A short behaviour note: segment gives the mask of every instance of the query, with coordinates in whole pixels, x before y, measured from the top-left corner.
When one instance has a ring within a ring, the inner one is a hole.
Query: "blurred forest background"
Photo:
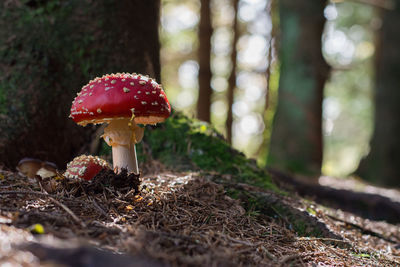
[[[17,88],[34,91],[44,85],[50,88],[54,85],[64,88],[61,99],[55,100],[59,93],[49,96],[49,101],[37,100],[42,106],[57,110],[59,116],[65,117],[74,94],[90,79],[108,72],[142,72],[161,80],[173,109],[209,122],[231,142],[233,147],[256,159],[261,166],[272,166],[288,171],[311,176],[324,175],[345,176],[356,173],[368,180],[385,185],[400,186],[398,177],[400,165],[399,142],[395,137],[399,132],[399,111],[396,104],[399,94],[400,37],[397,28],[400,23],[400,0],[343,0],[319,1],[299,0],[186,0],[132,1],[127,8],[125,0],[115,7],[110,0],[95,1],[6,0],[1,4],[0,31],[0,110],[3,145],[19,134],[3,129],[17,127],[13,118],[20,104],[15,99],[22,97],[30,98],[28,93],[19,94]],[[66,59],[63,64],[52,62],[52,53]],[[73,79],[66,78],[62,86],[56,81],[60,75],[78,77]],[[135,35],[128,37],[118,34],[131,29],[135,31]],[[85,139],[81,129],[74,128],[74,136]],[[29,116],[21,116],[15,120],[30,124]],[[4,154],[11,155],[9,146],[3,150],[2,162],[9,164],[4,158]],[[65,145],[69,149],[66,158],[79,148]],[[160,26],[146,24],[153,18],[153,24],[157,23],[160,13]],[[53,122],[46,121],[44,128],[48,131]],[[119,53],[120,57],[112,58],[106,52],[113,53]],[[160,42],[146,42],[158,35]],[[129,16],[128,10],[136,10],[135,16]],[[66,102],[64,109],[59,107],[61,100]],[[102,40],[102,48],[98,47],[96,40]],[[134,64],[127,63],[132,58],[136,58]],[[88,64],[89,60],[96,61],[95,65]],[[26,145],[36,142],[32,138]],[[21,78],[26,80],[21,88]],[[130,52],[130,45],[137,48]],[[160,30],[154,33],[155,26]],[[103,36],[101,32],[110,32]],[[49,135],[44,139],[54,138]]]
[[[258,0],[249,0],[239,1],[237,16],[236,34],[233,30],[235,15],[234,2],[228,1],[212,1],[211,72],[211,86],[212,90],[210,122],[222,133],[227,136],[226,122],[229,110],[227,94],[230,86],[229,80],[233,66],[232,62],[233,42],[236,37],[237,60],[235,68],[236,74],[233,106],[232,145],[250,157],[256,157],[261,164],[265,164],[272,127],[272,118],[276,109],[279,83],[280,65],[277,49],[280,34],[273,23],[279,23],[278,9],[272,1]],[[374,38],[381,23],[376,7],[366,4],[346,1],[339,3],[328,3],[321,13],[326,19],[322,37],[322,51],[325,58],[332,67],[332,74],[325,86],[323,105],[323,120],[324,150],[323,173],[330,175],[346,175],[355,171],[361,158],[368,153],[368,144],[372,133],[373,107],[373,58],[375,46]],[[161,30],[162,49],[161,51],[163,83],[168,90],[168,96],[174,107],[195,116],[199,89],[199,62],[197,58],[199,45],[198,30],[200,19],[200,3],[196,1],[165,1],[162,9]],[[287,46],[297,46],[291,43]]]
[[[274,163],[296,172],[317,173],[322,169],[324,175],[346,176],[356,171],[362,158],[368,155],[374,126],[374,105],[377,44],[386,38],[393,42],[394,36],[381,37],[383,16],[394,11],[399,3],[390,1],[319,1],[233,0],[205,1],[163,1],[161,21],[161,54],[163,83],[168,90],[168,95],[173,106],[189,115],[208,120],[231,141],[233,146],[265,166],[270,158],[276,154],[279,160],[285,164]],[[315,131],[318,135],[318,127],[322,128],[323,145],[321,149],[322,163],[318,164],[319,156],[308,159],[308,155],[319,149],[312,147],[315,140],[302,139],[302,128],[312,128],[311,118],[301,118],[307,112],[313,112],[316,120],[321,116],[323,126],[317,125]],[[290,150],[298,150],[286,144],[291,143],[295,146],[307,146],[292,154],[299,163],[287,164],[291,159]],[[398,114],[385,113],[384,120],[398,120]],[[285,110],[273,120],[278,105],[286,105]],[[285,90],[290,93],[298,100],[292,100],[287,97],[278,98],[278,94],[284,94]],[[273,127],[284,127],[271,143],[271,134],[278,130]],[[210,109],[210,115],[205,115],[197,105]],[[206,102],[198,93],[205,95],[210,94],[211,102]],[[323,94],[323,99],[311,100],[319,93]],[[373,174],[378,176],[370,180],[379,181],[379,172]],[[393,83],[392,90],[398,90],[398,84]],[[210,49],[209,56],[201,49]],[[210,58],[210,62],[204,62],[204,56]],[[301,162],[302,155],[309,162]],[[210,40],[210,46],[201,45]],[[394,58],[399,52],[391,51]],[[309,103],[316,100],[316,107]],[[387,184],[399,185],[399,181]],[[315,59],[321,52],[323,57]],[[208,63],[212,68],[206,71]],[[210,5],[210,9],[200,7]]]

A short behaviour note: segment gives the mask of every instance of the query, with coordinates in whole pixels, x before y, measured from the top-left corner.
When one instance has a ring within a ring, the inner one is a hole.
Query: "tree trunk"
[[[326,2],[322,0],[316,1],[301,0],[301,1],[282,0],[279,7],[280,11],[280,28],[281,32],[280,47],[280,54],[281,68],[278,103],[272,130],[268,164],[280,169],[284,169],[306,175],[316,175],[320,173],[322,161],[322,108],[323,88],[329,72],[329,68],[323,58],[321,48],[321,37],[325,21],[323,13]]]
[[[77,92],[91,79],[111,72],[136,72],[150,75],[160,80],[158,28],[159,14],[159,1],[123,0],[104,0],[98,1],[70,0],[64,1],[12,1],[0,4],[0,81],[0,161],[12,169],[21,157],[34,157],[54,162],[62,167],[79,151],[83,151],[82,146],[89,147],[94,126],[82,127],[77,125],[68,117],[71,103]]]
[[[213,31],[211,21],[210,0],[201,0],[200,20],[199,27],[199,31],[198,35],[199,41],[198,57],[199,63],[199,93],[197,107],[197,115],[198,119],[205,121],[210,122],[210,117],[211,97],[212,93],[211,84],[211,80],[212,76],[210,64],[211,54],[211,37]]]
[[[400,1],[396,1],[396,7],[392,10],[387,9],[383,11],[383,23],[378,38],[376,53],[375,70],[376,74],[375,89],[375,123],[373,136],[370,145],[371,149],[369,155],[362,160],[356,173],[364,179],[382,185],[400,187],[400,142],[397,134],[400,133],[400,107],[399,103],[400,95],[400,63],[400,36],[398,33],[398,26],[400,23]]]
[[[232,68],[230,76],[228,81],[229,83],[227,95],[228,107],[228,111],[226,123],[227,136],[227,140],[231,145],[232,141],[232,127],[233,119],[232,108],[234,100],[234,95],[236,84],[236,78],[237,56],[237,51],[236,46],[239,35],[237,16],[238,12],[238,6],[239,0],[234,0],[233,7],[234,5],[234,10],[235,14],[233,20],[233,34],[232,47],[231,58]]]

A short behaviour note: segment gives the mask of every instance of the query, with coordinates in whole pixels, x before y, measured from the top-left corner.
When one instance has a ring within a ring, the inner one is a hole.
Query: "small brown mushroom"
[[[37,159],[31,158],[24,158],[20,160],[16,168],[21,174],[30,178],[34,178],[39,169],[42,167],[42,161]]]
[[[38,159],[32,158],[24,158],[19,161],[19,162],[16,168],[21,174],[30,178],[34,178],[36,176],[34,175],[39,175],[43,178],[50,177],[56,175],[57,166],[54,163],[46,161],[44,162]]]

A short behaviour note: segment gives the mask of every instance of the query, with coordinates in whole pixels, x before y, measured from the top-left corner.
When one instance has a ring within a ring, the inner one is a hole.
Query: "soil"
[[[293,207],[325,225],[333,235],[329,236],[302,236],[292,229],[285,216],[273,216],[256,209],[248,209],[249,205],[242,200],[229,197],[223,185],[216,183],[215,173],[175,172],[167,169],[157,162],[144,167],[140,186],[138,176],[115,175],[111,172],[101,173],[90,182],[78,180],[68,180],[60,175],[46,179],[30,179],[10,171],[0,170],[0,263],[24,266],[111,266],[289,266],[325,265],[330,266],[400,266],[400,229],[398,225],[363,218],[352,213],[326,207],[293,194],[285,198]]]

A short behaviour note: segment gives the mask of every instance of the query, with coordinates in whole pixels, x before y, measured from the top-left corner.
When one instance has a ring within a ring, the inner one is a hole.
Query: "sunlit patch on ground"
[[[393,201],[400,202],[400,191],[395,189],[390,189],[374,186],[365,182],[360,179],[352,177],[344,179],[342,178],[337,178],[329,176],[321,176],[319,179],[319,184],[323,186],[328,186],[337,189],[343,189],[357,192],[361,192],[378,195],[389,198]]]

